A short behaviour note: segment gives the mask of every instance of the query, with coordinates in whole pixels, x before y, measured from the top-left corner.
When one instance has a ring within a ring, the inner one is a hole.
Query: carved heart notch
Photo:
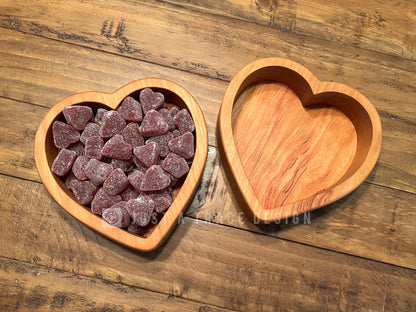
[[[289,217],[321,207],[337,200],[351,192],[363,182],[375,165],[381,148],[381,122],[376,110],[369,100],[359,92],[347,86],[333,82],[321,82],[306,68],[290,60],[279,58],[266,58],[254,62],[241,69],[230,83],[223,98],[218,121],[219,129],[218,141],[223,155],[227,171],[231,173],[231,182],[237,192],[237,198],[241,199],[241,206],[248,218],[254,222],[269,222]]]

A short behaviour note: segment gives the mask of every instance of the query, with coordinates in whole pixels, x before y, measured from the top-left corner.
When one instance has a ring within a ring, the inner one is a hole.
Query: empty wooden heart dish
[[[260,223],[276,221],[319,208],[337,200],[351,192],[363,182],[375,165],[381,148],[382,132],[380,118],[374,106],[364,95],[345,85],[333,82],[321,82],[311,72],[301,65],[288,59],[276,58],[266,58],[254,62],[241,69],[231,81],[224,95],[219,115],[219,145],[225,158],[224,163],[231,174],[231,181],[238,191],[237,198],[242,200],[242,207],[246,215],[251,221]]]
[[[207,129],[203,114],[197,102],[184,88],[173,82],[158,78],[147,78],[134,81],[122,87],[113,93],[93,92],[84,92],[67,97],[56,104],[49,110],[43,119],[36,133],[34,152],[37,167],[41,180],[49,192],[58,204],[75,218],[96,231],[113,240],[125,246],[142,251],[150,251],[160,246],[173,230],[182,214],[192,199],[201,177],[206,161],[208,148]],[[195,153],[186,178],[182,179],[180,186],[173,191],[171,205],[157,224],[151,227],[142,235],[131,234],[127,230],[110,225],[98,215],[92,213],[90,209],[77,203],[74,196],[65,183],[63,178],[56,175],[52,172],[51,167],[59,151],[55,146],[52,131],[52,125],[56,120],[61,121],[65,119],[62,111],[63,107],[76,105],[89,106],[94,112],[101,108],[109,110],[116,110],[125,98],[129,96],[138,99],[141,89],[149,88],[164,95],[165,102],[168,108],[174,105],[179,109],[186,108],[189,112],[195,125],[195,129],[193,133]]]

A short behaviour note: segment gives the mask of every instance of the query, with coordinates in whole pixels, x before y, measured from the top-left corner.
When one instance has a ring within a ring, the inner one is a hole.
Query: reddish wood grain
[[[375,108],[369,100],[357,91],[347,86],[332,82],[321,82],[314,75],[301,65],[290,60],[279,58],[266,58],[251,63],[244,67],[232,80],[224,95],[219,115],[220,148],[224,150],[226,162],[230,168],[230,180],[236,183],[245,202],[244,210],[249,219],[267,222],[289,217],[318,208],[333,202],[348,194],[360,185],[370,173],[376,163],[381,147],[382,130],[379,116]]]

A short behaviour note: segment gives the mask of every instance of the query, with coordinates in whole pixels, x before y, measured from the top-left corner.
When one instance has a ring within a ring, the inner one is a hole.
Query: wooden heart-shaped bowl
[[[372,170],[377,160],[381,146],[382,131],[380,119],[375,108],[365,96],[350,87],[334,82],[321,82],[306,68],[290,60],[279,58],[266,58],[251,63],[238,72],[229,85],[224,95],[219,115],[219,143],[231,174],[231,180],[239,193],[237,197],[242,199],[242,207],[247,217],[254,222],[264,223],[283,219],[321,207],[337,200],[351,192],[361,184]]]
[[[130,83],[110,94],[101,92],[84,92],[67,97],[53,106],[44,117],[36,133],[34,151],[37,168],[43,183],[56,202],[69,213],[81,222],[107,237],[123,245],[142,251],[150,251],[161,245],[173,229],[192,198],[203,172],[207,156],[208,144],[206,123],[202,112],[196,101],[184,88],[173,82],[164,79],[154,78],[145,78]],[[64,121],[62,107],[80,104],[96,108],[116,109],[125,97],[130,95],[137,99],[140,91],[145,88],[150,88],[154,91],[163,93],[167,104],[173,104],[179,107],[188,109],[195,124],[195,155],[189,172],[181,187],[173,193],[173,202],[159,223],[142,236],[138,236],[108,224],[99,216],[92,214],[90,210],[76,202],[71,192],[60,178],[52,173],[51,168],[52,163],[58,152],[54,144],[52,134],[52,123],[56,120]]]

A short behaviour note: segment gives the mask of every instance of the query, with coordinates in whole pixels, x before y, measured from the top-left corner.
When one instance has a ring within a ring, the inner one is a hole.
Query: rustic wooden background
[[[223,311],[232,310],[255,311],[293,310],[312,311],[416,311],[416,7],[414,1],[240,0],[93,1],[1,0],[0,8],[0,311]],[[38,124],[49,108],[65,96],[88,90],[111,92],[128,82],[144,77],[159,77],[174,80],[186,88],[201,105],[207,121],[209,133],[209,155],[202,182],[184,220],[161,248],[151,253],[141,253],[127,249],[97,234],[70,216],[53,201],[41,183],[33,160],[33,141]],[[255,226],[245,219],[231,191],[218,154],[216,135],[216,121],[222,97],[229,81],[238,70],[251,61],[270,56],[290,58],[309,68],[319,79],[341,82],[359,90],[373,102],[381,116],[383,128],[383,145],[378,163],[366,181],[350,195],[303,218],[284,220],[278,225]]]

